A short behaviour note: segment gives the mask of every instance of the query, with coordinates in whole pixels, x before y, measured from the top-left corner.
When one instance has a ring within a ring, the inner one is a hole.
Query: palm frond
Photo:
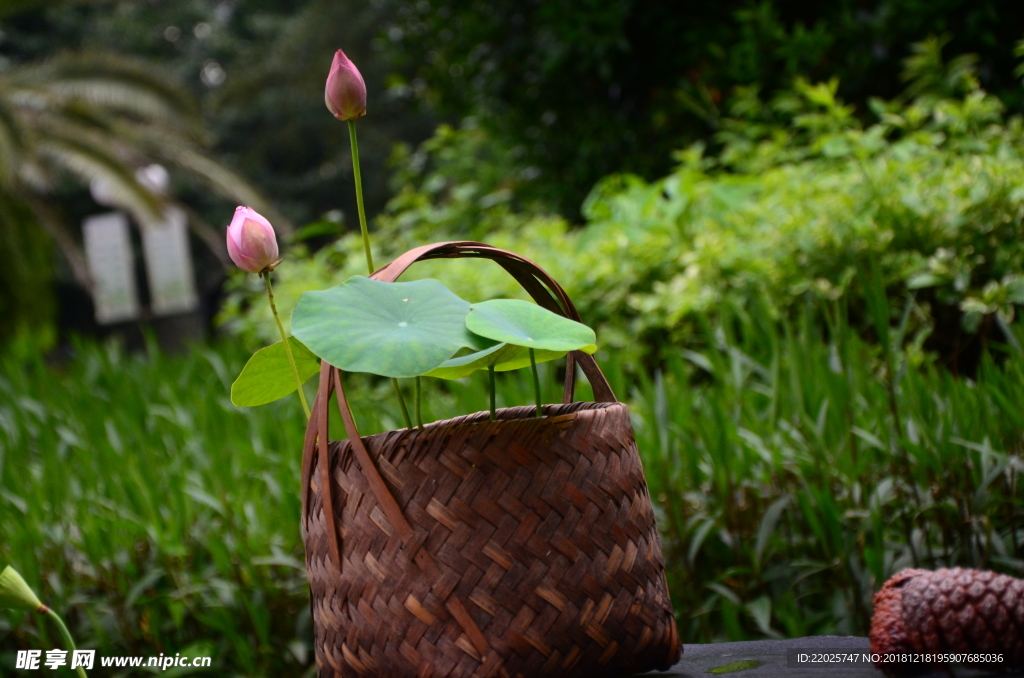
[[[85,183],[101,182],[113,203],[129,212],[136,220],[145,225],[158,223],[161,219],[163,201],[139,183],[130,167],[110,152],[109,148],[100,141],[87,135],[51,135],[35,149],[40,156],[77,177]]]
[[[89,80],[70,80],[54,82],[47,87],[47,92],[53,97],[55,104],[64,105],[82,103],[104,109],[110,112],[132,114],[153,121],[157,121],[177,125],[183,122],[179,112],[167,100],[152,92],[137,88],[133,84],[97,78]]]
[[[131,87],[139,93],[147,93],[160,99],[183,116],[196,116],[199,111],[196,101],[176,80],[170,73],[152,63],[136,58],[113,53],[87,51],[60,54],[38,65],[30,65],[19,68],[19,73],[9,72],[11,78],[17,81],[41,81],[68,83],[94,81],[117,82]]]
[[[34,154],[24,159],[19,165],[16,180],[2,185],[14,192],[39,195],[46,195],[51,191],[54,183],[51,175],[38,156]]]
[[[190,134],[201,135],[202,129],[197,106],[187,91],[175,84],[170,76],[158,68],[136,59],[101,53],[87,52],[58,56],[42,64],[24,66],[0,75],[0,91],[7,91],[21,98],[24,105],[44,106],[50,108],[78,103],[114,114],[129,114],[176,127]]]
[[[154,149],[164,159],[188,173],[201,179],[222,196],[238,203],[250,206],[265,215],[275,226],[278,231],[285,235],[294,231],[294,226],[267,201],[241,176],[192,147],[185,145],[161,145],[160,149]]]
[[[81,246],[47,198],[63,178],[71,177],[87,185],[100,181],[108,198],[144,226],[161,222],[170,200],[143,186],[135,176],[138,168],[158,161],[177,169],[220,195],[259,209],[286,235],[293,228],[242,176],[214,160],[204,149],[205,140],[199,109],[189,93],[164,71],[144,61],[103,53],[62,54],[41,64],[19,66],[0,73],[0,195],[8,194],[25,206],[63,252],[77,281],[87,287],[91,284]],[[192,229],[226,265],[227,261],[222,233],[191,213]],[[6,220],[0,214],[0,229],[5,229]],[[0,17],[6,1],[0,0]]]

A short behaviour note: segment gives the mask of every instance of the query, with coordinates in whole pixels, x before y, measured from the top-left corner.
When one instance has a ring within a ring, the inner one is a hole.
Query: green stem
[[[490,420],[492,421],[496,420],[496,404],[495,381],[495,368],[493,365],[488,367],[489,377],[490,407]]]
[[[407,407],[402,394],[399,383],[397,378],[392,378],[392,384],[399,401],[404,420],[406,424],[406,428],[412,429],[412,424]]]
[[[360,163],[355,121],[348,120],[352,160],[356,193],[358,213],[366,260],[369,274],[373,273],[375,269],[373,264],[363,198]]]
[[[530,347],[529,354],[534,384],[536,407],[537,408],[536,417],[543,417],[540,385],[534,349]]]
[[[415,415],[418,428],[423,429],[421,410],[421,379],[418,375],[415,379]]]
[[[367,209],[362,202],[362,171],[359,167],[359,141],[355,133],[355,120],[348,120],[348,142],[352,150],[352,176],[355,181],[355,205],[359,212],[359,231],[362,236],[362,250],[367,256],[367,275],[372,276],[374,269],[374,256],[370,249],[370,230],[367,226]],[[406,398],[401,397],[401,389],[398,385],[398,379],[391,378],[391,383],[398,398],[398,403],[401,407],[401,416],[406,418],[406,428],[413,428],[413,423],[409,416],[409,410],[406,406]],[[419,389],[416,396],[419,397]]]
[[[311,413],[303,389],[303,387],[289,341],[284,329],[276,307],[274,296],[270,279],[270,272],[268,271],[263,274],[271,309],[284,345],[286,354],[297,386],[297,393],[307,420],[309,420]]]
[[[58,628],[65,644],[69,652],[73,655],[77,648],[69,631],[60,616],[51,609],[47,608],[45,614],[54,621]],[[86,678],[87,675],[83,667],[79,666],[76,671],[81,678]]]

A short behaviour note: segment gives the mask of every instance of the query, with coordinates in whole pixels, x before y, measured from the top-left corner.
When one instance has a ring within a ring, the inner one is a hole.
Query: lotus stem
[[[416,422],[419,429],[423,429],[423,425],[421,411],[421,379],[418,375],[415,379],[415,412]]]
[[[529,352],[530,361],[534,384],[536,407],[536,417],[543,417],[540,385],[534,349],[530,347]]]
[[[356,129],[354,120],[348,121],[353,170],[359,220],[368,271],[368,275],[373,273],[375,269],[373,262],[364,205],[362,185],[359,153]]]
[[[57,626],[64,642],[69,652],[73,655],[77,649],[77,647],[68,629],[60,616],[50,608],[45,608],[45,614],[51,618]],[[87,675],[83,667],[79,666],[75,668],[80,678],[87,678]]]
[[[266,271],[263,275],[270,306],[282,340],[297,387],[297,393],[307,420],[310,420],[311,413],[303,389],[302,381],[300,377],[290,344],[277,310],[270,278],[270,272]]]
[[[401,390],[399,382],[397,378],[392,378],[392,385],[399,401],[404,420],[406,424],[406,428],[410,429],[413,427],[407,407],[403,396]]]
[[[496,421],[496,410],[495,367],[493,365],[488,366],[489,378],[490,412],[490,421]]]

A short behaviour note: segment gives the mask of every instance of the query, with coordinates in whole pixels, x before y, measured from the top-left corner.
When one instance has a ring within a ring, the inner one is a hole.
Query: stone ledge
[[[837,664],[801,668],[789,666],[787,653],[796,650],[824,653],[861,653],[870,651],[870,644],[868,638],[841,636],[816,636],[782,640],[767,640],[706,644],[685,645],[682,661],[667,672],[640,674],[645,678],[654,678],[658,676],[688,678],[706,678],[717,675],[745,678],[796,678],[826,676],[833,678],[885,678],[884,673],[869,665],[845,665]],[[919,674],[915,678],[969,678],[998,675],[1004,678],[1024,678],[1024,672],[996,674],[975,669],[959,668],[952,672],[935,671]],[[712,672],[717,667],[720,671]]]

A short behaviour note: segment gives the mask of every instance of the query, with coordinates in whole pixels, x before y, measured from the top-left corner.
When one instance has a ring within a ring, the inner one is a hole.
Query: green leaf
[[[765,548],[776,528],[783,512],[792,498],[787,494],[773,502],[765,512],[762,518],[757,534],[755,544],[755,562],[760,563]]]
[[[255,352],[231,387],[231,401],[234,405],[242,407],[251,407],[269,403],[288,395],[297,390],[296,382],[282,341]],[[303,383],[319,371],[319,364],[315,355],[295,337],[289,337],[289,342],[296,364],[300,379]]]
[[[480,351],[459,355],[450,359],[437,368],[428,372],[425,376],[451,380],[463,378],[478,370],[494,366],[496,371],[510,371],[530,365],[529,348],[503,343],[499,343]],[[555,360],[565,355],[565,351],[534,350],[537,363]]]
[[[428,279],[404,283],[386,283],[356,275],[341,285],[324,291],[306,292],[299,300],[292,317],[292,332],[317,355],[342,370],[402,378],[422,375],[441,365],[461,348],[484,349],[490,343],[471,333],[465,326],[470,304],[458,297],[437,280]]]
[[[474,304],[465,324],[473,333],[497,341],[529,348],[563,352],[578,350],[593,354],[597,349],[595,332],[589,327],[549,311],[535,304],[520,300],[499,299]]]

